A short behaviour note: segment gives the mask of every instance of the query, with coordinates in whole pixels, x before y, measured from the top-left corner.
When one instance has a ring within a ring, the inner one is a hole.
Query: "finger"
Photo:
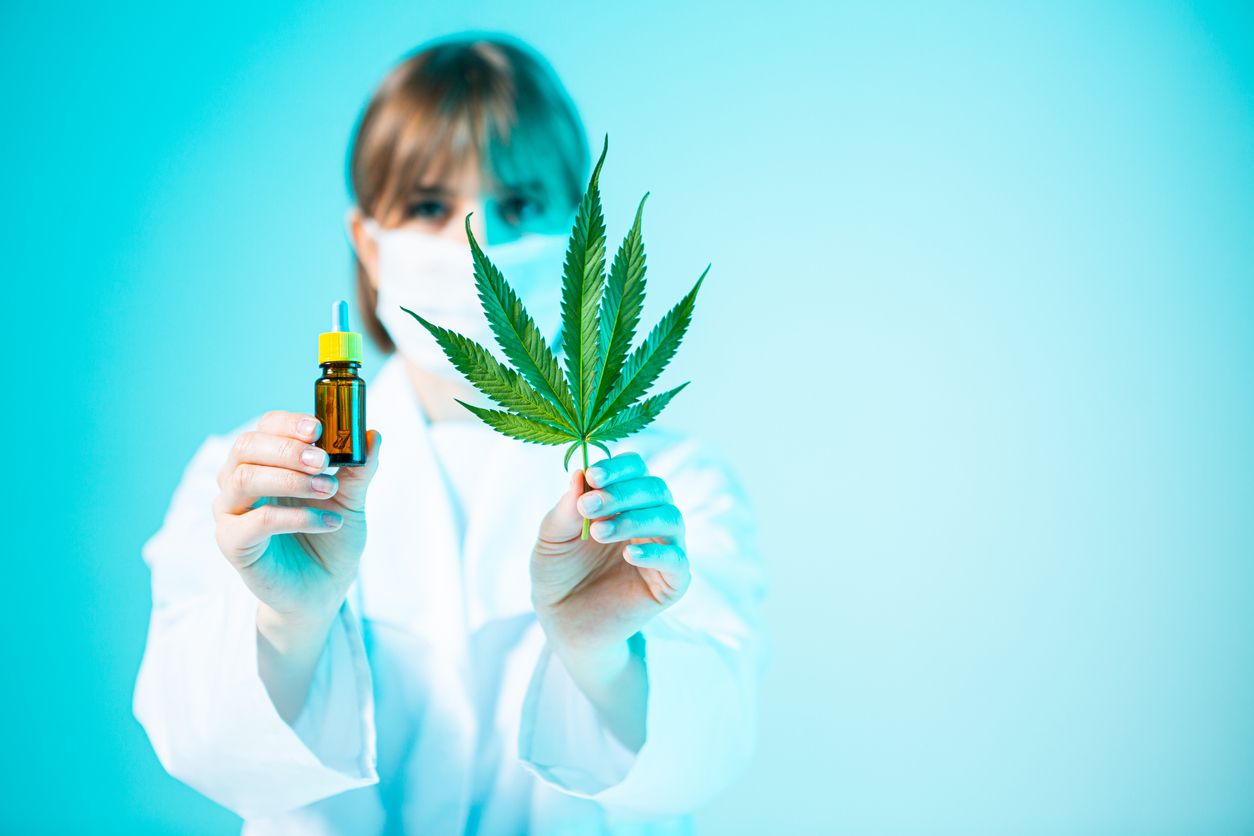
[[[292,440],[299,445],[295,449],[298,455],[311,445],[321,434],[321,425],[315,417],[306,414],[281,411],[269,411],[259,419],[257,431],[240,434],[217,477],[220,488],[239,463],[244,462],[292,467],[294,463],[268,460],[253,460],[257,456],[265,457],[267,451],[261,442],[266,436]],[[312,468],[315,455],[310,452],[308,468]],[[324,454],[319,470],[325,468],[327,459]],[[259,444],[262,449],[253,451]]]
[[[624,512],[612,518],[600,520],[592,524],[590,531],[593,538],[602,543],[617,542],[639,538],[655,538],[671,544],[678,543],[684,536],[684,525],[682,515],[674,505],[662,505],[654,507]]]
[[[627,453],[599,461],[587,469],[587,478],[591,487],[602,488],[619,481],[647,476],[648,470],[643,459],[637,453]]]
[[[671,504],[673,499],[665,481],[657,477],[648,476],[614,483],[602,489],[589,491],[579,498],[578,507],[581,514],[589,518],[598,518],[611,516],[629,510]]]
[[[685,551],[682,547],[670,544],[645,543],[629,545],[623,548],[623,559],[632,565],[657,572],[656,576],[650,578],[647,572],[642,576],[659,603],[668,606],[683,596],[691,582],[691,574]]]
[[[337,471],[341,477],[351,476],[357,481],[367,482],[372,478],[378,467],[379,457],[382,441],[382,434],[375,430],[369,430],[366,434],[366,460],[364,465],[354,467],[340,466]]]
[[[243,464],[250,464],[284,468],[314,474],[322,472],[330,461],[325,451],[299,439],[256,432],[247,432],[238,436],[218,476],[219,487],[224,489],[238,467]]]
[[[541,524],[539,535],[540,543],[557,544],[579,538],[582,532],[583,516],[578,512],[577,501],[584,490],[583,470],[577,469],[570,473],[567,491],[545,517]]]
[[[644,543],[625,546],[623,554],[625,560],[635,566],[654,569],[670,574],[689,573],[686,551],[678,545],[670,544]]]
[[[367,488],[378,469],[382,437],[378,431],[372,430],[367,432],[367,450],[366,463],[359,467],[341,467],[337,469],[336,474],[339,480],[338,501],[348,508],[360,511],[364,506]]]
[[[338,514],[313,508],[270,505],[264,505],[240,515],[224,517],[219,525],[219,539],[224,546],[236,550],[246,550],[275,535],[295,533],[317,534],[336,531],[343,525],[343,518]]]
[[[276,410],[268,412],[259,420],[257,431],[266,434],[295,438],[309,442],[315,441],[320,437],[322,428],[320,422],[314,416],[302,413],[294,413]]]
[[[338,487],[337,477],[324,474],[310,475],[283,468],[241,463],[233,472],[215,503],[219,511],[229,514],[240,514],[246,511],[262,497],[287,497],[317,499],[327,499],[335,495]]]

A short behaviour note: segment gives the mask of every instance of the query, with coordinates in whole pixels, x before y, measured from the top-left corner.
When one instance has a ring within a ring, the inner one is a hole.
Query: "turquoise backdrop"
[[[350,128],[372,87],[395,60],[427,38],[470,28],[512,33],[537,46],[565,79],[595,141],[608,131],[612,147],[603,182],[611,237],[620,237],[645,190],[654,318],[713,261],[692,331],[668,379],[695,381],[666,413],[670,425],[704,434],[728,453],[756,504],[772,573],[773,664],[763,692],[759,752],[744,778],[697,817],[703,834],[1233,834],[1254,832],[1254,16],[1248,3],[545,3],[21,3],[0,6],[0,171],[6,312],[5,434],[10,440],[5,573],[1,832],[10,833],[231,834],[239,820],[163,773],[128,706],[148,619],[148,576],[138,550],[156,529],[185,462],[207,433],[224,431],[269,408],[309,408],[316,334],[349,284],[343,165]]]

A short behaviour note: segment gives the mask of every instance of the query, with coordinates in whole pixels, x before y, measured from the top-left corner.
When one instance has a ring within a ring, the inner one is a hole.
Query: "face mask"
[[[376,314],[400,352],[408,361],[442,378],[459,381],[463,379],[427,330],[401,309],[402,305],[435,324],[463,335],[490,350],[498,360],[504,360],[477,296],[470,247],[441,237],[404,229],[382,229],[373,219],[366,219],[362,224],[378,246],[378,287]],[[528,233],[516,241],[483,247],[486,256],[500,270],[534,320],[540,332],[552,347],[560,326],[560,296],[566,244],[566,236]]]

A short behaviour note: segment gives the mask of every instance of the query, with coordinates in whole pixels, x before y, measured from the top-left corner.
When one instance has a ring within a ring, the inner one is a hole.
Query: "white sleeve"
[[[666,480],[685,519],[692,584],[682,600],[642,630],[648,686],[645,744],[634,757],[603,728],[594,709],[547,647],[539,659],[523,705],[519,743],[520,759],[541,779],[562,791],[596,800],[612,814],[630,820],[689,814],[728,786],[749,761],[756,729],[757,691],[767,652],[761,611],[766,575],[756,547],[753,520],[742,494],[722,462],[690,441],[649,458],[650,472]]]
[[[278,715],[259,676],[257,664],[256,599],[216,547],[211,505],[217,492],[216,474],[234,439],[211,436],[187,466],[160,531],[145,545],[143,555],[152,572],[153,609],[145,652],[134,694],[134,714],[146,731],[163,766],[177,778],[246,819],[279,814],[344,791],[376,782],[371,675],[358,621],[346,603],[335,620],[312,681],[306,704],[293,727]]]

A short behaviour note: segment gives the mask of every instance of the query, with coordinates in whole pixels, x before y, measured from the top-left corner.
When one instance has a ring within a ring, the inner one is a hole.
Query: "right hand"
[[[375,431],[368,432],[367,463],[363,467],[339,468],[336,475],[322,473],[329,461],[326,452],[312,444],[322,434],[319,422],[311,415],[274,411],[262,416],[256,431],[240,434],[218,476],[220,492],[213,505],[218,546],[259,600],[286,621],[319,620],[331,617],[340,607],[355,577],[366,540],[365,502],[367,487],[377,468],[381,436]]]

